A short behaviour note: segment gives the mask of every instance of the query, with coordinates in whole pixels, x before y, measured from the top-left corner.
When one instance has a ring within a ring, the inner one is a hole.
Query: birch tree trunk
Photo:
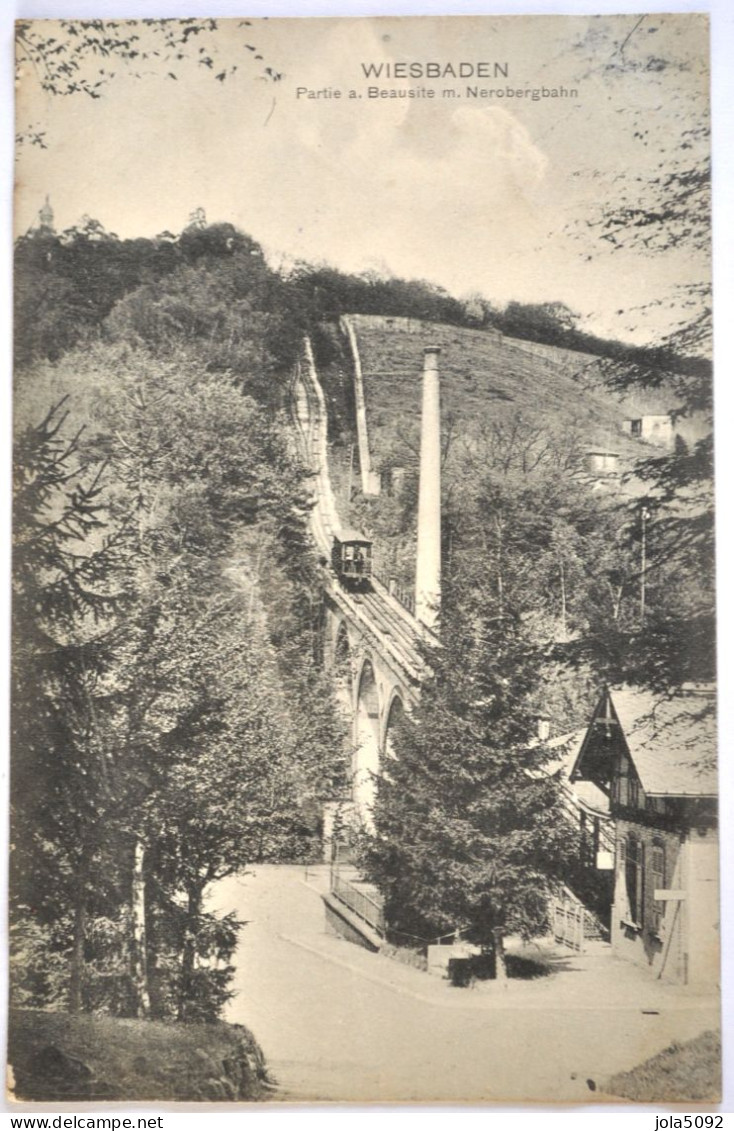
[[[181,987],[178,1012],[178,1021],[186,1021],[192,988],[196,953],[196,932],[201,910],[203,887],[191,886],[188,889],[188,909],[186,931],[183,945],[181,975]]]
[[[148,986],[145,909],[145,878],[144,874],[145,848],[141,839],[137,838],[135,843],[132,882],[131,907],[131,925],[132,929],[131,948],[131,980],[134,1002],[135,1015],[139,1018],[147,1018],[150,1013],[150,1000]]]

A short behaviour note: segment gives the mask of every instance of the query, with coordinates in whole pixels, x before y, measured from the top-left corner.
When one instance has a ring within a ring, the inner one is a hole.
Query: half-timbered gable
[[[590,781],[608,796],[615,830],[615,876],[610,937],[615,953],[649,967],[658,976],[681,982],[712,982],[718,977],[718,846],[716,798],[715,717],[713,693],[702,687],[663,697],[637,688],[605,689],[594,712],[570,775],[572,782]]]

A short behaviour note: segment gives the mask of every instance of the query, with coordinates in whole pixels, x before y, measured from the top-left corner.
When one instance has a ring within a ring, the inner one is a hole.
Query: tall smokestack
[[[440,471],[440,405],[438,363],[439,347],[429,347],[424,350],[424,365],[422,395],[421,442],[415,603],[417,619],[430,628],[434,628],[438,619],[441,587],[441,494]]]

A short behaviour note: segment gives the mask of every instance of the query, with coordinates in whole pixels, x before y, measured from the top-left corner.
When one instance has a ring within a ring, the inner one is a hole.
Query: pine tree
[[[431,657],[434,673],[412,718],[406,718],[395,736],[395,754],[380,781],[374,815],[376,833],[364,844],[364,870],[385,896],[385,915],[398,941],[418,937],[424,942],[455,931],[489,949],[500,935],[511,931],[529,937],[544,930],[547,900],[573,853],[573,836],[561,808],[558,782],[543,771],[546,750],[532,741],[533,719],[530,700],[538,680],[538,655],[529,644],[519,621],[485,588],[451,592],[444,611],[443,644]]]
[[[27,428],[17,439],[14,456],[13,660],[11,684],[11,811],[12,815],[11,886],[15,915],[44,926],[57,950],[70,958],[68,996],[70,1009],[80,1008],[88,896],[93,884],[93,870],[105,837],[105,813],[110,800],[110,768],[103,738],[108,697],[106,684],[113,648],[111,632],[118,600],[114,571],[115,549],[104,536],[105,521],[100,482],[102,467],[86,467],[80,456],[79,434],[69,436],[63,402],[53,407],[38,426]]]

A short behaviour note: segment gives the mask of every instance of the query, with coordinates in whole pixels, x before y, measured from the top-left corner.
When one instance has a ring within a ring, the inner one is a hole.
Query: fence
[[[413,616],[415,616],[415,599],[412,593],[397,583],[394,578],[390,578],[375,568],[373,563],[372,575],[383,587],[392,596]]]
[[[566,900],[556,900],[552,906],[552,927],[554,940],[578,952],[583,951],[584,939],[584,908],[579,904]]]
[[[585,942],[598,941],[608,941],[608,932],[598,918],[570,893],[555,898],[551,905],[551,925],[554,941],[582,953]]]
[[[379,934],[384,936],[386,932],[386,924],[381,902],[365,891],[360,889],[334,872],[331,881],[331,893],[369,926]]]

